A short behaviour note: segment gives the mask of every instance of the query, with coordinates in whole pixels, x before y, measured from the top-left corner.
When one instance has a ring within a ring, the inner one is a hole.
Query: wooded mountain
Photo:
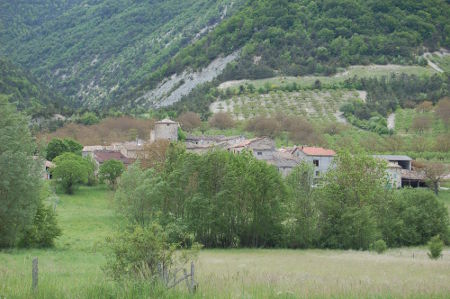
[[[6,59],[0,58],[0,97],[3,97],[9,100],[9,102],[14,103],[18,109],[24,111],[32,117],[49,116],[54,113],[61,111],[67,103],[62,96],[51,90],[46,86],[42,84],[32,75]]]
[[[163,81],[186,70],[196,71],[208,66],[214,59],[239,52],[238,59],[228,64],[218,80],[222,81],[246,78],[253,79],[277,75],[334,74],[339,67],[367,63],[425,64],[419,57],[425,48],[430,51],[443,47],[450,47],[450,4],[443,0],[277,0],[189,0],[183,1],[169,0],[146,1],[116,0],[18,1],[7,0],[0,3],[0,53],[7,55],[14,61],[30,69],[34,74],[72,99],[75,105],[98,109],[112,106],[132,108],[136,100],[156,87]],[[187,82],[180,80],[164,93],[169,94]],[[152,106],[152,102],[147,100],[137,105]]]
[[[205,33],[223,18],[239,7],[239,1],[223,0],[161,0],[147,1],[125,0],[75,0],[55,1],[51,0],[25,1],[7,0],[0,3],[0,55],[6,56],[30,71],[49,85],[71,98],[75,106],[97,108],[117,96],[141,83],[145,77],[162,65],[182,48]]]

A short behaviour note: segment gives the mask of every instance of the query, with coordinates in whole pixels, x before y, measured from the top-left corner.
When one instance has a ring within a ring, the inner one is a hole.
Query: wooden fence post
[[[38,259],[39,258],[35,257],[32,262],[32,288],[34,292],[37,288],[38,284]]]
[[[195,289],[196,285],[195,287],[194,272],[194,264],[195,263],[191,262],[191,286],[190,288],[191,292],[195,292]]]

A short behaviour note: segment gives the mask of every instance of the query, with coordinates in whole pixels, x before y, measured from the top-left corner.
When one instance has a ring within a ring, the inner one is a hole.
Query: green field
[[[425,298],[448,298],[450,291],[450,248],[446,247],[443,259],[432,261],[427,257],[425,248],[392,249],[381,255],[369,252],[325,250],[286,250],[278,249],[202,250],[196,262],[199,286],[196,298],[295,298],[299,297],[370,298],[402,297]],[[73,196],[61,195],[57,208],[59,221],[64,235],[57,241],[55,249],[11,250],[0,252],[0,298],[115,298],[190,297],[184,285],[180,285],[178,289],[167,292],[158,287],[156,291],[129,285],[124,286],[115,284],[104,277],[101,267],[105,263],[103,241],[105,237],[113,232],[117,221],[112,204],[112,193],[105,188],[101,187],[83,187]],[[37,293],[33,295],[31,291],[31,262],[33,257],[39,257],[39,287]],[[450,205],[450,191],[441,192],[441,199]]]

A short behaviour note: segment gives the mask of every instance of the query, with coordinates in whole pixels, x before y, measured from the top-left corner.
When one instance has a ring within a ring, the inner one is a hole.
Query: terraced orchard
[[[248,94],[238,95],[226,100],[217,101],[211,104],[210,109],[212,113],[225,112],[230,113],[235,119],[242,120],[252,118],[256,116],[270,116],[280,113],[284,115],[300,115],[312,119],[316,118],[332,120],[344,121],[339,110],[342,104],[350,100],[356,99],[365,100],[366,93],[362,91],[336,90],[302,90],[304,91],[289,92],[279,91],[271,92],[267,94]]]

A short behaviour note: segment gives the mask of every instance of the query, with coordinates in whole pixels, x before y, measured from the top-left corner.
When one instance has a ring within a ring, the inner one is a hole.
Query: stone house
[[[274,154],[276,151],[275,145],[275,141],[269,138],[265,137],[259,137],[257,138],[249,139],[232,146],[228,147],[228,151],[238,154],[244,150],[248,150],[259,160],[263,160],[268,161],[274,159]]]
[[[292,152],[293,156],[301,160],[306,161],[314,165],[314,177],[319,178],[329,170],[332,166],[333,161],[336,154],[333,150],[321,148],[322,147],[316,147],[296,146]]]
[[[131,159],[126,157],[119,151],[108,151],[104,150],[106,151],[97,151],[93,152],[93,156],[92,156],[98,167],[102,165],[105,162],[109,160],[116,160],[120,161],[127,167],[134,162],[134,159]]]
[[[155,123],[155,125],[154,130],[151,131],[150,136],[150,142],[154,142],[157,140],[162,140],[160,139],[172,141],[170,142],[178,141],[178,128],[180,127],[179,123],[166,118],[162,120]]]
[[[298,165],[300,161],[296,158],[290,153],[282,151],[276,151],[273,155],[273,159],[269,160],[267,160],[267,164],[268,163],[275,166],[283,177],[285,177],[290,174],[293,168],[297,166]]]

